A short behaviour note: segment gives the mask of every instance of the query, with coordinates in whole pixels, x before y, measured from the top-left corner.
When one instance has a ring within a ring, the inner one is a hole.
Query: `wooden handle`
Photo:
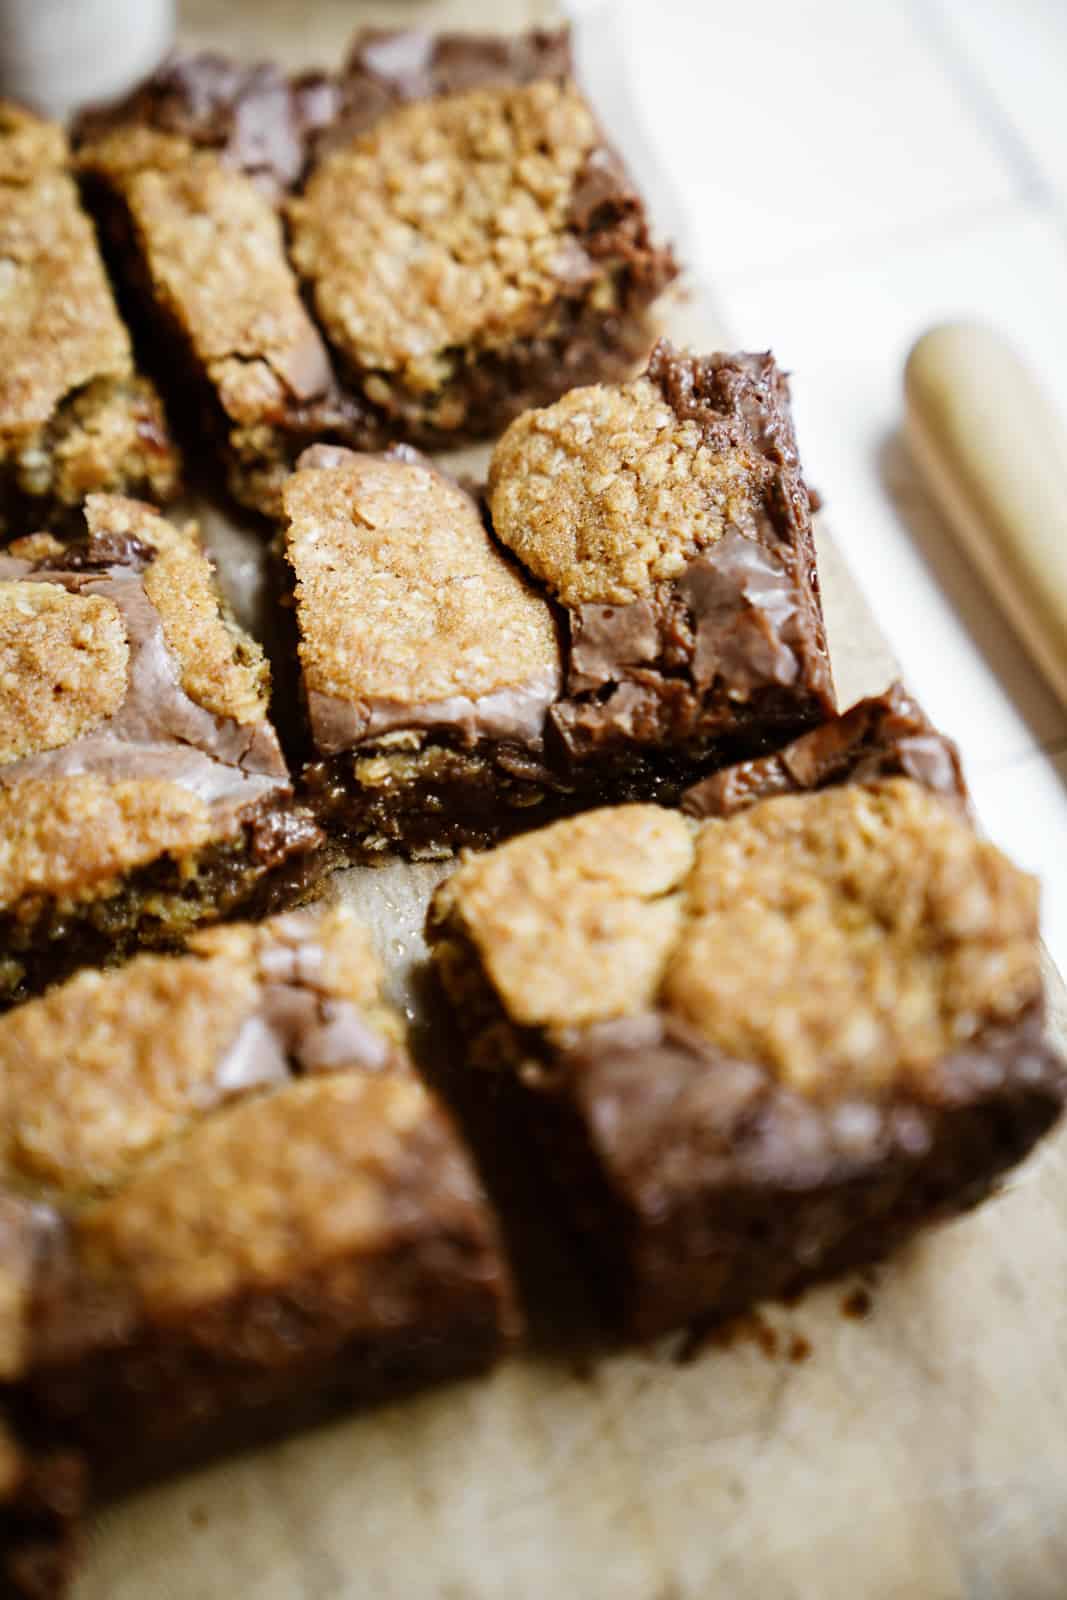
[[[944,324],[929,331],[913,346],[905,370],[906,426],[909,445],[939,505],[1002,604],[1038,666],[1067,705],[1067,434],[1049,401],[1012,348],[992,330],[969,324]]]

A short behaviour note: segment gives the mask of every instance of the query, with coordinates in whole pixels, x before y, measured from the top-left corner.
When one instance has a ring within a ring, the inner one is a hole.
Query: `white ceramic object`
[[[0,95],[15,98],[49,115],[64,116],[77,105],[119,94],[157,66],[174,40],[175,0],[0,0]]]

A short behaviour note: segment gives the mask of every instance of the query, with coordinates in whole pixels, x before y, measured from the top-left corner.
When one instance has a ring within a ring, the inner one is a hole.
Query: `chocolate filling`
[[[862,700],[838,717],[829,720],[775,754],[718,772],[690,788],[682,798],[682,810],[697,818],[731,816],[759,800],[777,795],[816,790],[847,782],[863,782],[885,777],[905,776],[966,809],[967,797],[957,746],[934,728],[918,705],[897,682],[882,695]]]
[[[26,577],[63,586],[70,593],[95,595],[112,601],[123,615],[130,653],[127,695],[119,710],[96,728],[59,749],[39,753],[0,766],[0,785],[11,786],[28,780],[90,773],[111,779],[158,779],[174,782],[198,795],[211,808],[213,825],[220,836],[238,829],[247,808],[269,795],[285,796],[291,792],[286,767],[272,726],[264,719],[248,725],[210,712],[195,703],[182,689],[178,665],[165,640],[159,615],[146,596],[140,576],[128,566],[117,565],[100,572],[76,561],[74,570],[40,566],[0,557],[0,577]]]

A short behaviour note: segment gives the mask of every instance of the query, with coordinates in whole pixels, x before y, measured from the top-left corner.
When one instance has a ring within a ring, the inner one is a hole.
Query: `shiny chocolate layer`
[[[699,818],[731,816],[760,800],[779,795],[811,791],[849,782],[863,782],[893,776],[905,776],[965,808],[968,798],[956,745],[933,727],[923,711],[898,682],[879,696],[866,698],[793,742],[777,753],[735,765],[705,779],[688,790],[680,803],[687,814]]]
[[[588,1126],[591,1142],[639,1211],[663,1211],[669,1191],[679,1195],[734,1184],[785,1183],[806,1189],[843,1181],[898,1158],[919,1162],[933,1150],[939,1118],[956,1108],[1015,1095],[1043,1106],[1035,1115],[1034,1138],[1058,1116],[1067,1092],[1067,1069],[1044,1037],[1043,1011],[1035,1004],[1009,1025],[988,1025],[922,1076],[879,1098],[842,1097],[820,1101],[784,1087],[759,1063],[732,1059],[679,1020],[659,1011],[567,1032],[549,1059],[545,1087],[575,1103]]]
[[[354,748],[395,730],[446,731],[469,749],[484,740],[513,742],[535,750],[541,747],[546,713],[558,696],[560,685],[558,672],[547,672],[525,684],[510,686],[479,697],[453,696],[436,701],[407,703],[370,697],[355,703],[312,690],[308,695],[308,716],[316,748],[324,755]]]
[[[692,559],[675,583],[661,585],[651,597],[622,606],[585,605],[570,614],[571,645],[566,698],[552,711],[551,718],[572,755],[613,744],[678,742],[712,736],[732,727],[744,713],[744,703],[763,691],[784,690],[824,711],[832,709],[832,689],[820,649],[821,622],[785,548],[729,528],[720,540]]]
[[[23,578],[58,584],[72,593],[94,595],[110,600],[123,614],[130,654],[127,694],[120,709],[102,724],[63,747],[0,765],[0,786],[13,786],[26,780],[92,774],[112,780],[165,780],[192,791],[212,808],[213,820],[221,834],[238,826],[242,811],[268,795],[286,796],[290,791],[288,774],[275,731],[266,719],[247,725],[208,711],[190,698],[181,685],[179,666],[166,642],[159,615],[147,598],[140,574],[144,562],[137,559],[99,569],[92,563],[93,543],[86,550],[74,551],[69,561],[40,566],[8,556],[0,558],[0,580]]]

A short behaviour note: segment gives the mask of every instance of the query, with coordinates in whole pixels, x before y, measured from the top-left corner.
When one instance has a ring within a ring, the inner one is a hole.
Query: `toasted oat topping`
[[[13,102],[0,100],[0,185],[31,183],[40,173],[65,167],[69,154],[65,133],[60,125],[40,118],[25,108]]]
[[[219,1064],[258,995],[252,963],[142,956],[117,972],[87,971],[0,1019],[0,1077],[6,1094],[9,1141],[6,1162],[9,1176],[27,1178],[71,1193],[112,1186],[127,1168],[196,1112],[222,1097],[216,1082]]]
[[[306,989],[321,1002],[344,1001],[355,1005],[367,1027],[392,1044],[402,1043],[402,1024],[381,997],[383,973],[366,931],[344,907],[322,913],[300,912],[279,916],[259,925],[237,924],[196,933],[183,956],[142,955],[113,972],[86,971],[0,1018],[0,1101],[6,1107],[0,1173],[72,1196],[114,1188],[147,1153],[226,1100],[268,1089],[277,1079],[257,1075],[255,1058],[230,1071],[226,1057],[262,1000],[265,985],[277,984]]]
[[[91,534],[131,534],[159,552],[143,574],[145,593],[159,614],[164,636],[180,665],[182,687],[193,700],[216,715],[230,717],[243,725],[260,721],[266,716],[270,672],[260,646],[223,612],[212,565],[200,543],[195,524],[179,529],[140,502],[116,496],[91,496],[86,507],[86,518]]]
[[[468,862],[438,891],[433,912],[441,938],[460,931],[474,947],[484,973],[513,1023],[553,1028],[614,1018],[655,1005],[675,1014],[729,1056],[761,1063],[791,1088],[810,1095],[874,1095],[902,1090],[991,1024],[1011,1022],[1040,995],[1037,886],[934,794],[904,778],[762,801],[735,818],[706,822],[696,834],[695,857],[680,817],[646,807],[623,807],[556,824]]]
[[[51,583],[0,582],[0,764],[68,744],[112,715],[125,699],[129,651],[123,619],[117,605],[101,597],[74,595]]]
[[[91,223],[81,207],[74,181],[51,161],[15,184],[0,179],[0,461],[50,420],[62,399],[98,377],[127,377],[133,372],[129,339],[116,309]]]
[[[495,547],[470,496],[429,466],[344,452],[337,465],[299,470],[284,488],[289,525],[287,549],[295,574],[304,679],[309,690],[349,701],[377,699],[408,703],[426,703],[458,695],[476,698],[508,686],[517,686],[558,671],[558,646],[550,610]]]
[[[163,1315],[238,1292],[287,1281],[344,1255],[373,1252],[387,1243],[393,1231],[395,1209],[406,1185],[427,1181],[411,1136],[434,1116],[427,1094],[414,1076],[341,1074],[296,1082],[265,1097],[246,1100],[207,1119],[147,1163],[121,1191],[85,1210],[78,1224],[84,1260],[100,1273],[119,1272],[152,1313]]]
[[[432,914],[435,922],[458,928],[474,944],[487,975],[511,1018],[522,1025],[569,1026],[640,1011],[653,1002],[666,958],[680,927],[681,905],[677,892],[692,863],[692,835],[682,816],[651,805],[632,805],[594,811],[550,826],[467,860],[436,893]]]
[[[140,126],[119,129],[81,151],[78,162],[86,169],[100,174],[122,191],[158,298],[187,333],[198,361],[205,367],[226,412],[238,424],[270,423],[291,400],[321,395],[330,384],[330,372],[322,343],[303,306],[285,254],[281,223],[270,203],[250,178],[223,165],[213,152],[195,149],[185,140]]]
[[[718,540],[729,522],[745,527],[752,519],[753,459],[746,450],[714,451],[694,420],[680,421],[652,381],[642,378],[617,388],[599,385],[573,390],[551,407],[525,413],[511,424],[495,448],[489,472],[490,505],[495,533],[568,607],[591,603],[623,604],[646,594],[655,583],[677,577],[694,554]]]
[[[28,895],[62,896],[103,894],[114,878],[164,855],[185,856],[205,844],[211,835],[210,811],[199,797],[179,785],[158,780],[135,780],[113,783],[92,774],[25,780],[0,789],[0,911]]]
[[[687,890],[687,926],[667,969],[663,1000],[726,1052],[765,1063],[792,1086],[806,1092],[874,1091],[907,1080],[968,1041],[987,1023],[1012,1020],[1040,992],[1037,886],[933,794],[903,778],[763,802],[736,819],[704,824]]]
[[[326,157],[291,208],[293,261],[313,287],[316,308],[333,342],[364,372],[394,374],[413,392],[434,392],[452,376],[456,349],[494,348],[532,330],[578,265],[594,272],[566,221],[573,183],[597,136],[592,114],[574,86],[542,81],[520,87],[482,89],[407,105],[386,115],[353,144]],[[373,377],[366,392],[376,399]]]

